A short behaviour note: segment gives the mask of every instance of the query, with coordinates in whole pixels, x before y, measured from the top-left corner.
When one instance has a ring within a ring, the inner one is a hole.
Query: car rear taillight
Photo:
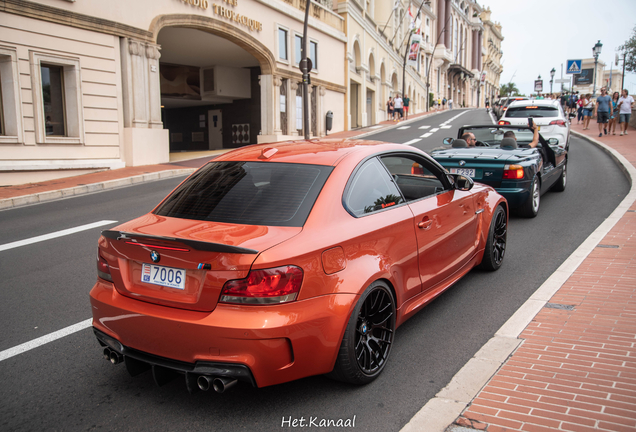
[[[549,125],[558,125],[564,127],[566,127],[566,122],[563,120],[554,120],[550,122]]]
[[[258,304],[276,304],[294,301],[297,297],[303,278],[303,271],[299,267],[293,266],[284,266],[276,268],[259,270],[252,270],[245,279],[227,281],[223,287],[219,301],[223,303]]]
[[[497,123],[500,125],[510,125],[510,122],[502,120],[501,120]]]
[[[105,259],[101,254],[98,248],[97,263],[97,272],[99,277],[105,280],[112,282],[112,277],[110,273],[110,268],[108,263]]]
[[[524,176],[524,171],[522,166],[518,165],[505,165],[503,175],[503,179],[522,179]]]

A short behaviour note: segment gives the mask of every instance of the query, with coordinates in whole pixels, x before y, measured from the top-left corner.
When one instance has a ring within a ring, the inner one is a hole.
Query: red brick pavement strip
[[[596,247],[550,300],[551,303],[575,306],[573,310],[542,308],[519,337],[525,341],[503,365],[454,424],[463,427],[491,432],[532,431],[636,431],[636,204],[632,203],[630,211],[626,212],[600,243],[611,248]],[[632,165],[636,165],[636,134],[630,127],[628,136],[613,135],[597,137],[592,126],[589,131],[582,131],[582,126],[573,125],[573,130],[603,143],[622,154]]]
[[[204,157],[196,159],[164,164],[152,165],[137,167],[128,167],[40,182],[11,186],[0,186],[0,209],[10,208],[35,203],[102,190],[112,187],[119,187],[145,181],[185,174],[201,166],[211,158]],[[436,114],[442,110],[433,112],[411,115],[408,120],[399,122],[387,121],[379,123],[376,127],[369,127],[350,131],[338,132],[325,138],[360,138],[367,135],[399,127],[428,116]]]

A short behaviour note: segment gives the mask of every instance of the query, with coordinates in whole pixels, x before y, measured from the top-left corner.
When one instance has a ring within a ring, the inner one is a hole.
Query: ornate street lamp
[[[602,46],[599,39],[599,41],[594,45],[593,50],[593,54],[595,61],[594,74],[593,97],[597,96],[596,95],[596,75],[598,58],[601,52]]]
[[[553,67],[552,70],[550,72],[551,79],[550,82],[550,93],[552,93],[553,89],[553,79],[555,75],[556,70]]]

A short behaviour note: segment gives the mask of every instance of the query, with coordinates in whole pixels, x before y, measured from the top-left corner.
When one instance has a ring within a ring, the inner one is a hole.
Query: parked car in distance
[[[432,150],[431,156],[452,173],[471,177],[475,181],[489,185],[506,198],[511,209],[516,211],[525,217],[534,217],[538,214],[541,195],[551,189],[557,191],[565,190],[567,179],[567,148],[558,146],[556,137],[546,141],[540,132],[537,148],[530,148],[529,144],[533,138],[533,131],[527,126],[476,125],[460,127],[457,139],[445,138],[443,143],[451,148]],[[473,133],[477,141],[476,146],[468,147],[466,142],[460,138],[467,132]],[[503,138],[507,132],[516,138]]]
[[[540,132],[544,139],[548,140],[552,138],[558,139],[557,145],[564,147],[569,147],[570,129],[570,122],[565,113],[559,101],[549,99],[543,100],[527,99],[525,100],[515,101],[509,104],[508,108],[498,122],[499,125],[519,125],[524,126],[528,124],[528,119],[533,118],[534,123],[538,125]]]
[[[503,98],[497,109],[495,113],[498,119],[502,117],[508,108],[508,106],[512,103],[516,101],[526,100],[530,99],[528,97],[520,96],[513,96],[509,97]]]
[[[476,183],[461,174],[450,174],[427,154],[405,145],[353,140],[316,140],[248,146],[223,154],[188,177],[150,213],[103,232],[98,242],[97,280],[90,294],[94,332],[106,358],[115,364],[124,363],[132,376],[151,369],[155,382],[160,385],[181,374],[189,391],[214,389],[220,393],[241,380],[259,388],[322,373],[353,384],[365,384],[376,378],[386,366],[397,328],[476,266],[495,271],[503,264],[507,239],[508,210],[507,201],[490,186]]]

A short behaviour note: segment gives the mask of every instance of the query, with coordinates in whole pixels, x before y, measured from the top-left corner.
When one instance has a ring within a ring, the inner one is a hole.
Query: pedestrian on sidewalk
[[[619,111],[619,118],[621,130],[620,136],[628,134],[627,129],[629,125],[632,109],[634,105],[634,99],[631,95],[630,97],[627,89],[622,89],[622,95],[617,104]]]
[[[449,108],[449,109],[453,109],[453,100],[451,99],[448,100]]]
[[[404,98],[403,101],[403,105],[404,115],[407,120],[408,120],[408,117],[410,100],[407,94]]]
[[[437,111],[438,109],[438,99],[434,99],[433,102],[433,107],[434,111]]]
[[[619,114],[617,106],[620,96],[619,92],[615,92],[612,96],[612,114],[610,117],[608,127],[608,134],[611,133],[616,136],[616,125],[619,119]],[[620,130],[620,125],[619,128]]]
[[[394,115],[395,119],[393,120],[400,121],[403,117],[403,101],[399,94],[398,93],[394,99]]]
[[[390,95],[387,104],[387,120],[393,120],[394,118],[394,104],[392,99]]]
[[[585,96],[586,95],[581,95],[581,97],[577,102],[577,124],[580,124],[582,120],[583,122],[584,120],[584,116],[583,111],[584,107],[587,103]]]
[[[448,100],[444,97],[442,100],[442,108],[444,111],[447,101]]]
[[[594,102],[591,98],[592,94],[587,94],[585,99],[587,103],[584,107],[584,120],[583,122],[584,126],[583,130],[589,130],[589,124],[591,119],[594,112]]]
[[[601,91],[601,96],[598,97],[596,101],[596,107],[595,112],[597,119],[598,129],[599,133],[599,137],[603,137],[603,131],[606,136],[607,134],[607,124],[612,113],[612,108],[611,99],[607,92],[606,88],[602,86]]]

